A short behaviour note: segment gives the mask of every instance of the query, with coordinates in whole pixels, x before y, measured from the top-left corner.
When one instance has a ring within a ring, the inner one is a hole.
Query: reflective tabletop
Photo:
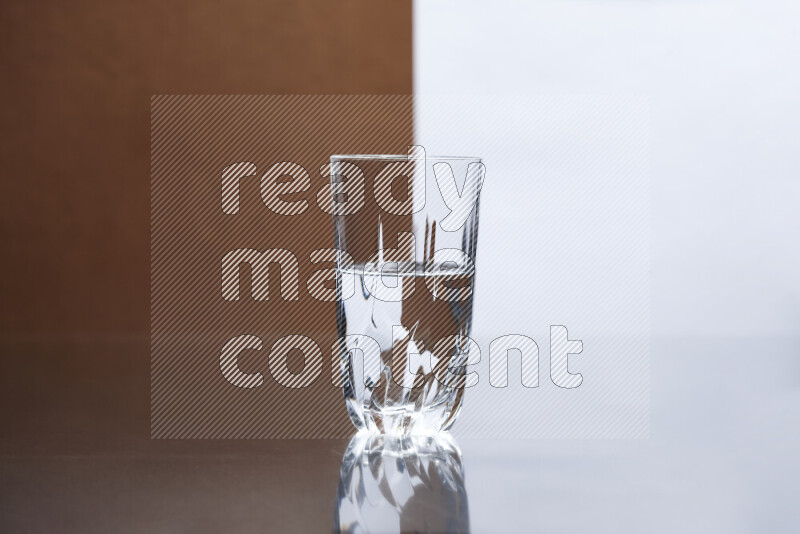
[[[131,417],[141,406],[121,406],[108,399],[89,397],[93,402],[40,411],[24,424],[12,418],[13,431],[3,436],[0,530],[4,532],[370,532],[790,532],[797,526],[800,470],[800,346],[796,340],[722,340],[718,342],[685,340],[654,342],[651,363],[651,438],[642,440],[458,440],[446,435],[433,439],[403,440],[357,435],[350,440],[149,441],[146,417]],[[12,399],[38,404],[39,387],[3,376],[4,411],[13,410]],[[146,348],[134,343],[115,346],[116,358],[147,358]],[[147,392],[146,376],[140,382],[119,386]],[[120,417],[118,432],[109,432],[108,418]],[[99,366],[110,347],[97,352]],[[90,379],[80,387],[92,388]]]

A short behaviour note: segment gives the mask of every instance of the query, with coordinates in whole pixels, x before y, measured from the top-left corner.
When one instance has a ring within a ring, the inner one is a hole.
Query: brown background
[[[193,463],[165,469],[164,458],[225,451],[260,455],[260,468],[249,471],[243,487],[261,487],[264,477],[310,499],[304,505],[331,501],[343,444],[246,442],[151,442],[149,438],[149,107],[152,94],[407,94],[412,91],[411,1],[136,1],[19,1],[0,4],[0,93],[0,161],[2,165],[2,380],[3,524],[9,526],[37,525],[43,529],[62,512],[74,520],[61,522],[62,529],[104,530],[84,521],[83,512],[96,511],[110,520],[121,513],[149,510],[154,521],[210,507],[217,492],[234,484],[219,464],[207,476]],[[321,451],[330,465],[318,484],[291,466]],[[195,487],[193,501],[176,506],[172,516],[161,498],[178,497],[185,482]],[[128,496],[131,511],[120,501],[103,501],[117,489]],[[283,509],[274,516],[289,521],[313,521]],[[148,497],[134,489],[137,481],[147,488]],[[67,467],[57,458],[72,457]],[[116,455],[141,455],[123,459]]]
[[[166,95],[153,98],[151,188],[151,436],[155,438],[347,438],[354,430],[344,407],[342,389],[332,386],[332,371],[340,377],[339,352],[332,349],[337,336],[335,303],[314,298],[308,284],[316,270],[325,269],[330,276],[333,262],[312,263],[311,252],[334,247],[332,215],[319,207],[318,194],[330,195],[330,179],[319,171],[332,154],[372,153],[383,154],[402,151],[412,142],[412,98],[406,95],[333,95],[205,96],[190,98]],[[226,301],[221,294],[221,261],[230,251],[243,250],[283,250],[293,255],[299,275],[296,300],[285,298],[278,284],[291,286],[288,266],[270,265],[268,279],[269,299],[256,301],[252,296],[259,268],[239,264],[239,299]],[[263,200],[261,192],[274,188],[269,180],[260,180],[274,164],[290,161],[307,172],[308,190],[282,194],[282,199],[305,204],[305,210],[293,216],[274,212]],[[239,388],[227,382],[220,371],[220,355],[223,345],[243,334],[260,338],[263,349],[243,351],[237,355],[237,367],[247,373],[261,373],[265,381],[257,388]],[[316,343],[318,355],[294,350],[287,355],[287,367],[295,374],[320,371],[318,377],[301,389],[284,388],[275,379],[280,373],[273,345],[288,335],[300,335]],[[239,211],[233,215],[221,210],[221,170],[242,160],[258,167],[253,176],[239,178]],[[368,168],[362,164],[366,204],[347,225],[349,230],[358,220],[372,240],[371,252],[377,250],[378,209],[372,195],[374,177],[381,167]],[[399,221],[384,226],[388,237]]]

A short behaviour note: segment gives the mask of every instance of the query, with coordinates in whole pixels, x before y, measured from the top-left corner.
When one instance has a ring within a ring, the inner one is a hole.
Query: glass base
[[[433,435],[451,428],[461,409],[463,398],[463,389],[453,391],[450,399],[435,405],[425,406],[419,406],[414,404],[402,406],[377,406],[365,407],[359,404],[353,399],[346,399],[348,412],[354,424],[359,431],[364,430],[373,433],[396,435]]]

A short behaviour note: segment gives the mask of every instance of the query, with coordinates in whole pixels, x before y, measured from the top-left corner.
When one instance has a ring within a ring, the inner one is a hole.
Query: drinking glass
[[[390,434],[431,434],[451,427],[461,409],[465,388],[473,384],[466,368],[472,354],[478,357],[477,345],[470,339],[478,225],[479,197],[485,172],[479,157],[426,157],[423,147],[411,147],[408,155],[332,155],[330,166],[336,259],[338,345],[343,389],[347,411],[356,428]]]

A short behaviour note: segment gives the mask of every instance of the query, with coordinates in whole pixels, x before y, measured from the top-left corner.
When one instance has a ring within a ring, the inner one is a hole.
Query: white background
[[[651,439],[638,441],[558,440],[497,441],[461,439],[472,532],[786,532],[796,530],[800,437],[800,115],[800,2],[792,0],[702,1],[659,0],[459,1],[415,0],[415,93],[420,94],[548,94],[643,95],[650,98],[650,125],[651,413]],[[482,204],[476,299],[492,298],[492,285],[503,273],[487,273],[485,255],[506,251],[519,236],[499,232]],[[493,178],[526,199],[537,194],[537,179],[515,173],[496,178],[487,164],[487,188]],[[510,311],[523,314],[536,296],[536,288],[507,294],[505,302]],[[476,328],[504,331],[506,316],[499,310],[485,316],[476,308]],[[421,142],[447,144],[447,137],[425,140],[438,115],[429,109],[417,118]],[[468,111],[489,124],[496,118],[477,108]],[[447,147],[428,146],[429,153],[447,151]],[[461,130],[462,141],[477,133]],[[467,396],[463,413],[471,409]]]
[[[651,101],[651,199],[652,331],[654,336],[800,336],[800,104],[800,2],[785,0],[708,2],[663,0],[457,1],[415,1],[414,39],[415,94],[555,94],[646,95]],[[484,256],[512,247],[519,236],[486,233],[494,213],[483,213],[479,247],[479,269]],[[536,196],[537,177],[514,173],[497,176],[487,164],[487,185],[502,180],[502,187],[525,196]],[[426,136],[426,123],[436,122],[435,116],[418,116],[418,137],[431,154],[447,151],[446,140]],[[523,292],[508,296],[509,313],[520,311],[534,296]],[[494,116],[478,108],[467,110],[477,124],[493,125]],[[486,288],[488,273],[479,271],[480,292]],[[480,137],[479,130],[460,135]],[[526,117],[536,125],[537,115]]]

